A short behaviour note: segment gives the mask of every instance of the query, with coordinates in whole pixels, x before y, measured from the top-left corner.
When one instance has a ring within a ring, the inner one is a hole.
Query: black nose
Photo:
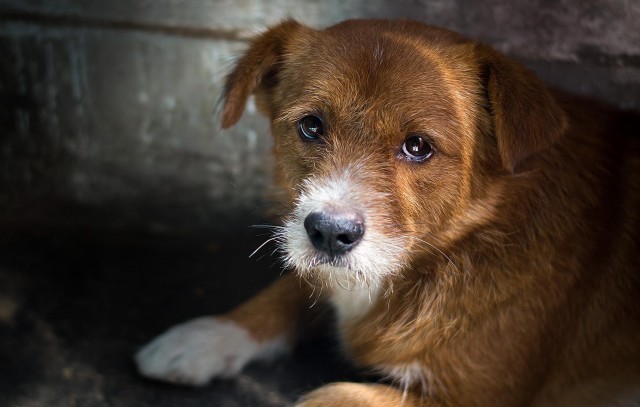
[[[364,222],[361,215],[353,211],[328,211],[326,212],[312,212],[305,218],[304,225],[310,240],[315,248],[332,256],[335,256],[343,254],[354,248],[359,242],[364,234]]]

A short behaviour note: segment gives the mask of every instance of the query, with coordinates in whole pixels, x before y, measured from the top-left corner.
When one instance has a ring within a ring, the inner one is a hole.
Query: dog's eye
[[[410,135],[405,141],[402,147],[402,151],[407,158],[411,160],[418,161],[422,161],[426,160],[432,156],[434,151],[433,147],[429,141],[422,137],[418,135]]]
[[[300,136],[303,140],[317,140],[324,135],[324,125],[322,120],[320,117],[313,115],[308,115],[300,119],[297,124],[298,132]]]

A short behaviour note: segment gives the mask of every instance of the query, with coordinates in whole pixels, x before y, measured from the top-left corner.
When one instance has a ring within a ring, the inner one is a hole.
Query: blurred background
[[[348,18],[411,18],[452,29],[488,43],[523,62],[554,86],[601,100],[622,109],[640,111],[640,2],[633,0],[513,0],[509,1],[437,0],[271,0],[0,0],[0,404],[12,406],[169,405],[286,405],[307,389],[351,374],[344,365],[338,369],[305,348],[281,363],[254,366],[237,381],[217,382],[204,389],[189,391],[143,381],[136,376],[130,357],[137,347],[171,324],[202,314],[225,312],[281,273],[270,249],[249,260],[248,256],[266,237],[248,225],[269,222],[265,214],[271,203],[264,197],[270,182],[271,143],[266,122],[250,105],[240,124],[221,132],[216,114],[224,77],[250,37],[289,16],[314,27],[324,27]],[[324,347],[333,356],[336,352],[330,342]]]

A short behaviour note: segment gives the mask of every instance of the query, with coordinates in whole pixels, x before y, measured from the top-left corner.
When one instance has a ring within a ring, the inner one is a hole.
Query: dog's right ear
[[[227,76],[223,100],[223,109],[221,117],[222,128],[227,128],[235,124],[241,118],[248,97],[261,86],[273,86],[272,81],[276,80],[277,68],[284,52],[286,44],[304,27],[300,24],[292,20],[287,20],[273,27],[255,39],[245,53],[238,62],[233,71]]]

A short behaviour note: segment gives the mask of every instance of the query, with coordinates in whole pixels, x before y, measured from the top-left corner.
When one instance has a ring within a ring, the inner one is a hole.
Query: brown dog
[[[149,377],[192,385],[237,373],[248,361],[276,353],[292,344],[304,311],[320,296],[334,305],[343,347],[356,363],[389,376],[397,385],[336,383],[311,392],[299,403],[304,406],[533,406],[640,405],[640,249],[638,241],[640,197],[638,139],[624,138],[616,115],[579,99],[550,91],[532,73],[490,48],[448,31],[409,21],[348,21],[318,32],[289,20],[258,36],[228,78],[222,124],[230,127],[240,118],[248,97],[255,93],[259,108],[271,119],[277,166],[277,181],[287,196],[291,211],[278,235],[287,267],[295,270],[228,315],[202,318],[175,327],[142,349],[136,356],[140,372]]]

